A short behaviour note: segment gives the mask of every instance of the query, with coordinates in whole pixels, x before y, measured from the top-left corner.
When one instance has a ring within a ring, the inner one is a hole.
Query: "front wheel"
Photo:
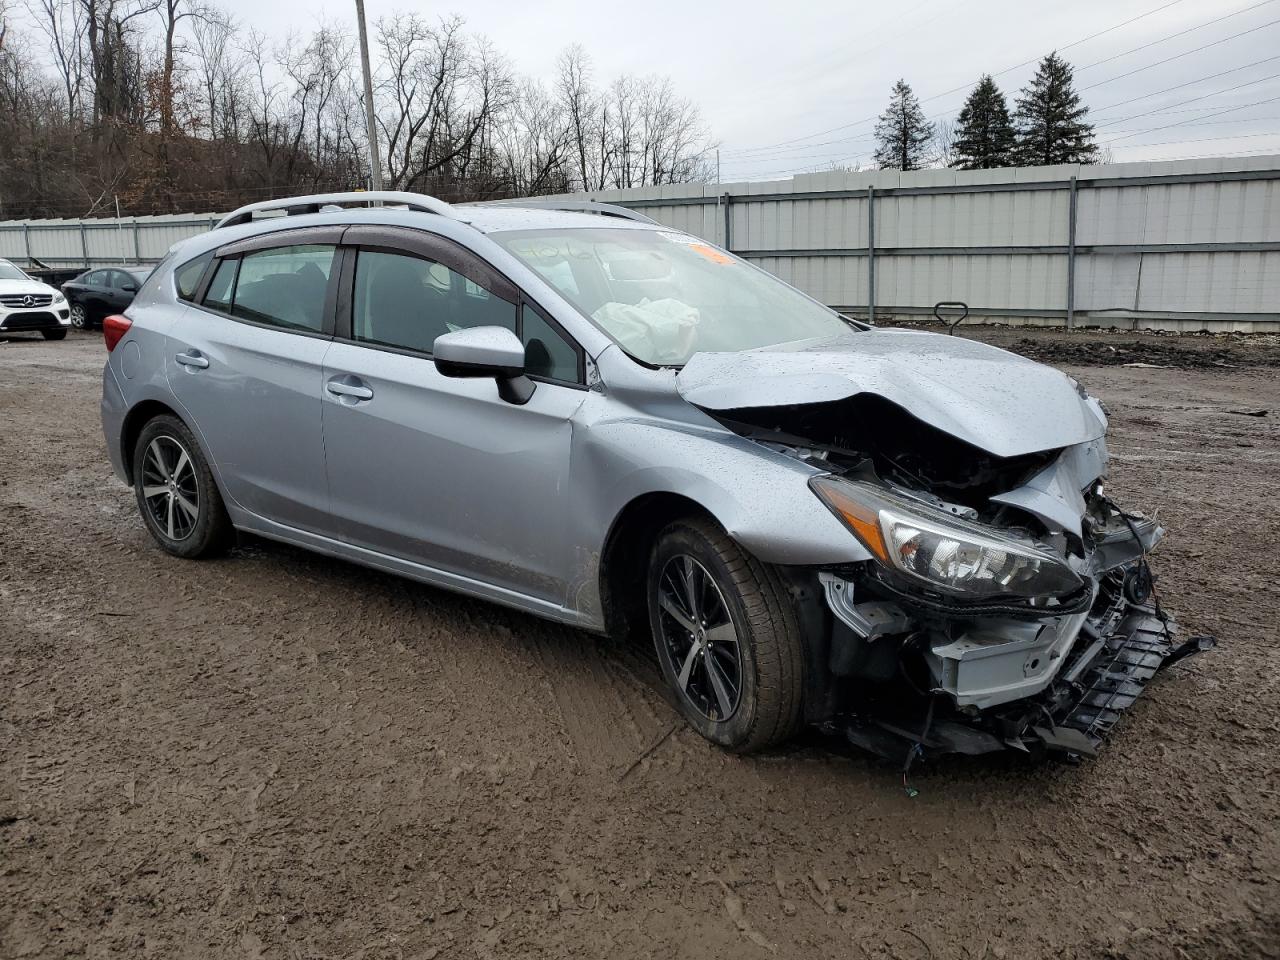
[[[153,419],[144,426],[135,444],[133,462],[135,495],[145,524],[155,540],[169,553],[186,558],[212,556],[223,551],[233,539],[233,529],[208,464],[187,427],[174,416],[163,415]]]
[[[679,709],[691,726],[709,740],[736,752],[752,752],[784,741],[800,727],[803,686],[803,641],[784,585],[775,571],[749,555],[712,521],[686,518],[670,525],[660,534],[652,553],[647,581],[650,623],[662,671],[675,693]]]

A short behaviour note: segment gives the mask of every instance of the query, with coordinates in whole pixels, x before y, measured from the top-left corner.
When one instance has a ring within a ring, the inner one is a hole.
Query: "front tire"
[[[662,671],[675,694],[679,709],[691,726],[709,740],[731,751],[746,753],[772,746],[792,736],[801,725],[803,684],[803,641],[784,585],[775,570],[750,556],[713,522],[697,517],[671,523],[659,536],[651,556],[647,584],[650,623]]]
[[[67,331],[64,329],[60,329],[56,330],[45,330],[41,331],[43,338],[52,341],[56,341],[65,339],[67,335]]]
[[[223,552],[233,540],[233,529],[208,464],[188,428],[177,417],[162,415],[151,420],[143,428],[135,444],[133,458],[134,488],[140,512],[149,531],[162,548],[173,555],[188,558],[209,557]]]

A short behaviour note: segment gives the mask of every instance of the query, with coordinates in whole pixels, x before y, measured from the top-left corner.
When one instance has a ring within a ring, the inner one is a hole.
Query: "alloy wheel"
[[[70,309],[70,318],[72,326],[81,329],[87,329],[87,315],[85,309],[82,304],[74,303]]]
[[[142,471],[142,496],[152,520],[171,541],[182,541],[189,537],[195,529],[199,518],[199,492],[194,466],[189,453],[177,439],[167,435],[157,437],[148,445]]]
[[[673,556],[665,565],[658,580],[659,628],[679,691],[702,715],[715,722],[727,721],[738,708],[742,693],[743,661],[738,634],[721,590],[707,569],[690,555]]]

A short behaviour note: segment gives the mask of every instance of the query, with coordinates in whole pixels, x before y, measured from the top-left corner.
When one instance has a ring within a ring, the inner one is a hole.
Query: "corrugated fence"
[[[874,319],[929,314],[938,301],[964,301],[974,317],[1040,324],[1076,324],[1253,331],[1280,330],[1280,156],[1258,158],[958,171],[824,173],[771,182],[681,185],[589,193],[590,198],[634,208],[670,226],[719,243],[840,310]],[[48,270],[158,260],[172,243],[213,226],[216,214],[100,220],[43,220],[0,222],[0,257]]]

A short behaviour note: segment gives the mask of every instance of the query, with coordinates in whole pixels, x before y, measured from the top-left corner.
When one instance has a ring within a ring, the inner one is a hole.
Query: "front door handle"
[[[175,358],[178,363],[189,368],[204,369],[209,367],[210,363],[208,359],[200,355],[198,351],[188,353],[178,353]]]
[[[374,393],[372,389],[357,380],[354,384],[348,379],[335,379],[327,381],[327,388],[330,393],[342,397],[348,397],[357,401],[373,399]]]

